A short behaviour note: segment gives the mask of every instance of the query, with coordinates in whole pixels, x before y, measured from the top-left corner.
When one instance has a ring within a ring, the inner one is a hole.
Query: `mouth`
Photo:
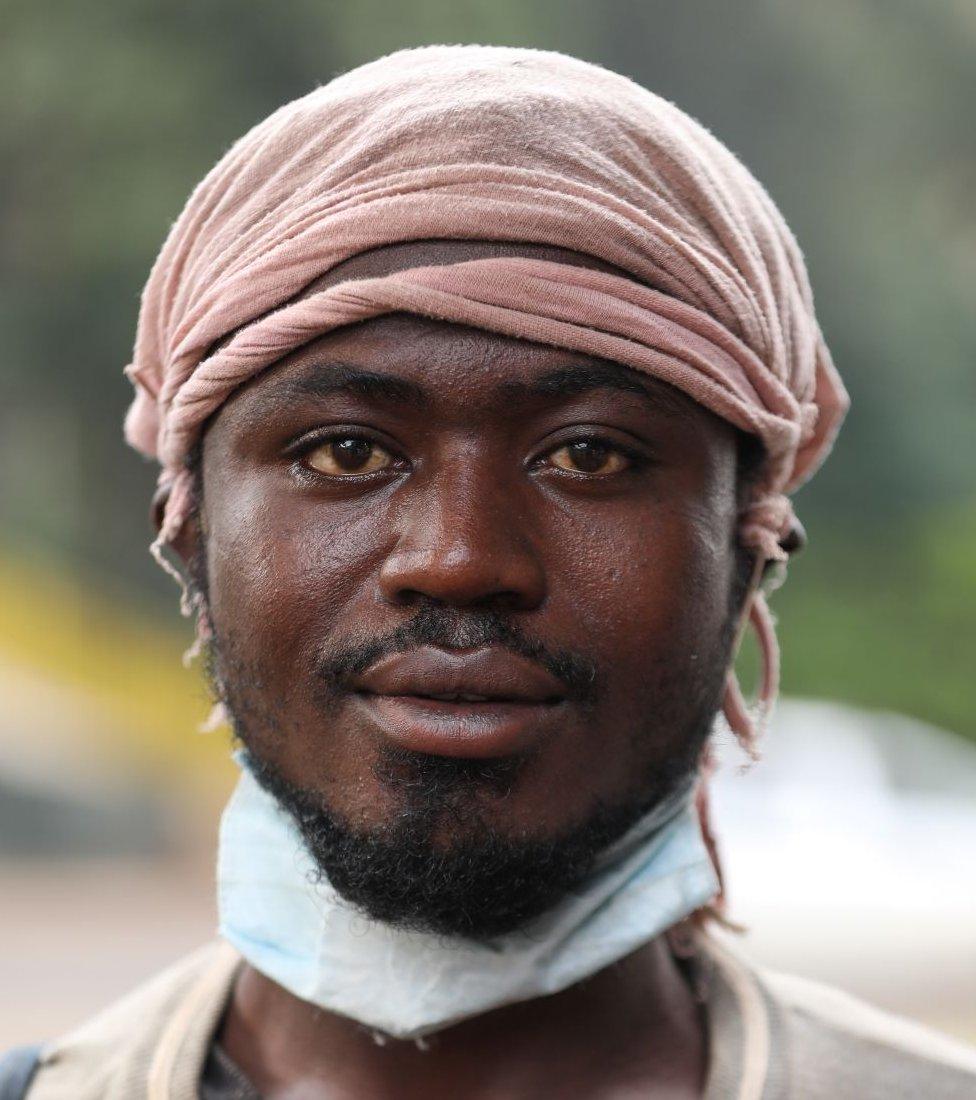
[[[493,696],[459,692],[457,693],[431,694],[418,693],[412,697],[426,699],[437,702],[467,704],[478,703],[513,702],[522,701],[515,699],[510,699],[500,696]]]
[[[486,758],[515,755],[531,750],[556,727],[566,702],[566,687],[543,667],[505,650],[491,647],[461,650],[422,647],[382,658],[354,680],[351,684],[357,704],[386,741],[406,750],[444,756]]]

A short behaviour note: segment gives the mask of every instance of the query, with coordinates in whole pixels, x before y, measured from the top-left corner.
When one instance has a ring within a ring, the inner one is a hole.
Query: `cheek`
[[[606,771],[605,781],[621,788],[647,763],[660,762],[679,750],[699,720],[712,714],[727,663],[729,596],[734,560],[731,536],[732,512],[657,506],[624,523],[617,517],[609,530],[593,524],[570,524],[559,567],[563,581],[552,592],[563,604],[560,617],[576,625],[576,645],[597,660],[603,685],[599,723],[605,749],[613,742],[612,765],[603,757],[593,765]]]
[[[678,650],[696,637],[707,638],[725,626],[734,558],[730,536],[731,517],[700,510],[659,507],[620,522],[618,517],[609,525],[572,519],[561,527],[559,554],[552,563],[561,580],[551,588],[554,599],[565,601],[565,611],[575,616],[586,636],[614,662]]]
[[[613,805],[629,790],[644,791],[648,776],[667,768],[667,761],[685,761],[698,745],[698,734],[714,713],[725,670],[729,589],[734,558],[731,542],[732,510],[695,508],[659,500],[623,515],[619,510],[565,512],[551,530],[538,532],[548,539],[549,600],[537,623],[547,641],[555,641],[592,659],[597,665],[600,689],[596,705],[579,731],[572,731],[540,774],[540,790],[563,789],[571,803],[584,806],[596,798]]]
[[[364,511],[361,505],[325,504],[286,493],[273,494],[256,478],[253,483],[242,483],[221,497],[219,505],[209,513],[208,562],[212,618],[218,634],[232,630],[236,638],[246,638],[252,651],[261,650],[282,662],[303,658],[302,643],[321,636],[360,590],[384,551],[377,534],[384,529],[376,510]]]

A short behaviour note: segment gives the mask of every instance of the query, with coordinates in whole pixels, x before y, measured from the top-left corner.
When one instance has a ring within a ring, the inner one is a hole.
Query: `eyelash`
[[[300,437],[286,446],[284,453],[291,461],[293,472],[305,479],[315,481],[346,482],[363,481],[385,477],[394,472],[401,472],[408,462],[395,448],[378,439],[367,430],[359,427],[339,428]],[[362,439],[388,452],[393,460],[393,466],[384,470],[358,474],[348,474],[339,478],[312,469],[302,462],[307,455],[331,442],[351,438]],[[645,453],[600,433],[577,432],[551,445],[527,465],[531,469],[548,468],[560,475],[589,480],[595,475],[564,470],[554,466],[545,467],[545,459],[564,447],[581,442],[602,446],[627,458],[628,466],[624,473],[636,472],[652,464],[652,459]]]
[[[396,448],[378,439],[367,430],[359,427],[339,427],[300,437],[287,445],[284,450],[284,455],[291,460],[292,472],[307,481],[319,483],[324,480],[331,483],[364,481],[383,477],[402,470],[406,461]],[[388,469],[360,474],[351,473],[341,477],[335,477],[312,469],[303,462],[310,453],[332,442],[347,439],[361,439],[389,453],[394,464]]]
[[[563,448],[580,442],[604,447],[608,450],[622,455],[628,460],[628,468],[624,473],[637,471],[651,464],[651,460],[648,455],[635,447],[631,447],[613,438],[595,431],[591,434],[584,431],[579,431],[549,446],[546,451],[531,462],[532,468],[542,468],[543,460]],[[569,476],[589,479],[595,476],[581,472],[567,471],[553,467],[559,473]]]

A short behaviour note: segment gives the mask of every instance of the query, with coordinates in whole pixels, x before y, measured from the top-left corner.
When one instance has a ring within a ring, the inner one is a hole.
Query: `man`
[[[818,328],[800,254],[768,197],[725,148],[675,108],[620,77],[553,53],[464,47],[406,51],[354,71],[281,110],[237,143],[192,196],[156,263],[144,296],[131,377],[138,391],[126,425],[129,442],[161,461],[155,553],[184,582],[217,693],[239,739],[242,779],[222,821],[218,878],[221,939],[44,1052],[28,1093],[32,1099],[299,1097],[974,1097],[976,1057],[952,1043],[807,983],[754,972],[707,930],[721,915],[721,890],[705,795],[709,736],[718,709],[749,748],[755,731],[730,670],[744,622],[756,625],[764,660],[760,705],[774,698],[777,654],[761,582],[803,539],[787,498],[827,453],[847,402]]]

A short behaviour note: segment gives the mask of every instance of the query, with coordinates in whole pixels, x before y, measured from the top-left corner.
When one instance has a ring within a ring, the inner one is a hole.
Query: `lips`
[[[385,696],[415,696],[477,702],[500,701],[540,704],[558,702],[565,694],[565,686],[540,665],[500,648],[486,647],[469,650],[447,650],[431,647],[420,647],[406,652],[392,654],[380,659],[356,679],[354,685],[357,690]]]
[[[567,695],[565,685],[539,664],[497,647],[460,650],[421,647],[382,658],[351,682],[358,703],[385,739],[407,750],[439,755],[488,758],[525,752],[551,731]]]

